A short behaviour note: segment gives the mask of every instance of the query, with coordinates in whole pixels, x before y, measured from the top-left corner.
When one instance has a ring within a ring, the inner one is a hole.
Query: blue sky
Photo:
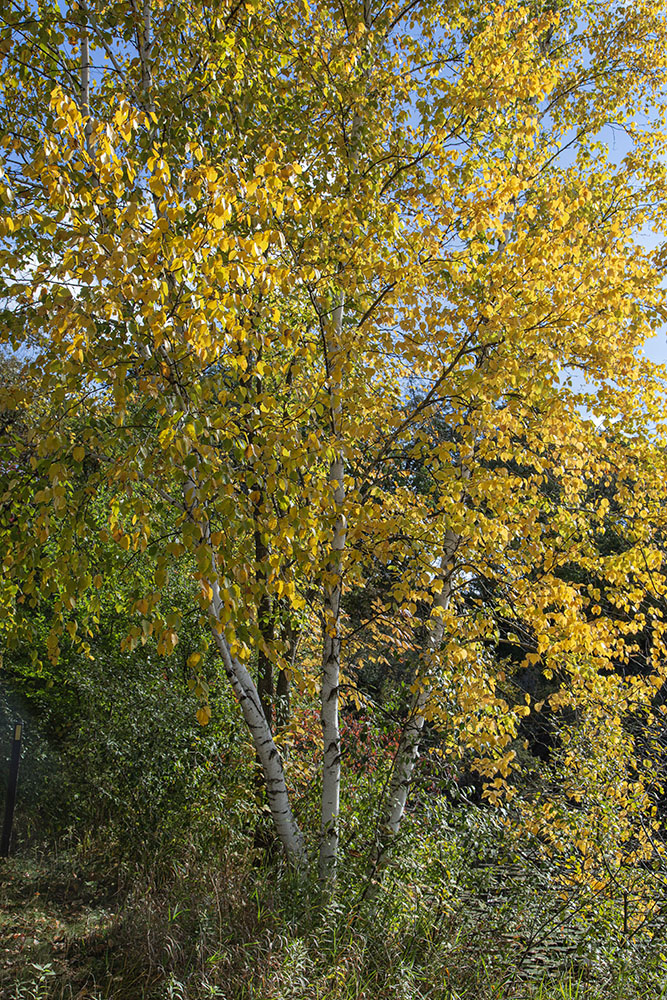
[[[608,144],[610,161],[619,162],[630,149],[631,145],[626,133],[621,127],[615,127],[607,126],[604,137]],[[667,327],[662,327],[656,331],[655,336],[645,342],[644,351],[647,357],[653,361],[663,364],[667,364]],[[637,233],[637,240],[649,249],[653,249],[667,238],[667,233],[665,236],[648,231]]]

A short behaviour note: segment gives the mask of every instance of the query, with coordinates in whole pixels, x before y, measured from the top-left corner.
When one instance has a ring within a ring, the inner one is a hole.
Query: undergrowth
[[[625,883],[609,881],[604,891],[572,879],[558,858],[546,856],[518,825],[514,832],[496,811],[429,791],[416,798],[382,878],[369,876],[368,846],[378,805],[364,782],[364,761],[349,786],[336,904],[321,906],[316,885],[294,877],[276,851],[265,853],[267,837],[256,837],[262,804],[246,791],[253,786],[253,755],[223,702],[205,731],[187,724],[186,708],[138,672],[134,692],[144,723],[136,731],[125,724],[130,715],[129,696],[109,667],[101,703],[90,698],[90,716],[62,736],[58,751],[33,725],[22,768],[15,855],[0,865],[0,1000],[499,1000],[640,1000],[667,997],[667,946],[662,912],[665,872],[635,869]],[[301,810],[315,792],[306,781]]]
[[[518,1000],[628,1000],[667,997],[667,960],[660,922],[636,934],[619,932],[622,910],[608,901],[605,923],[600,923],[601,900],[588,904],[574,892],[564,902],[553,873],[534,866],[515,867],[501,831],[484,815],[456,817],[437,852],[414,825],[380,885],[369,893],[361,869],[344,872],[335,905],[318,906],[317,886],[297,881],[280,860],[264,861],[250,844],[218,860],[206,859],[192,846],[164,863],[156,856],[152,867],[109,864],[110,857],[89,841],[59,855],[14,857],[0,868],[1,996],[9,1000],[200,1000]]]

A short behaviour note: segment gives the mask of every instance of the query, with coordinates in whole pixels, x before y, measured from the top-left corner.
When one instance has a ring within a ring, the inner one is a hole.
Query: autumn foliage
[[[663,588],[664,419],[662,371],[643,357],[642,346],[664,320],[663,252],[637,240],[641,231],[661,232],[665,203],[665,9],[657,3],[435,3],[179,2],[39,4],[14,0],[2,14],[2,339],[18,356],[18,369],[2,383],[2,632],[8,647],[31,646],[35,675],[47,680],[65,645],[85,660],[108,592],[132,613],[122,649],[151,644],[165,657],[175,653],[186,621],[196,620],[202,637],[187,659],[203,725],[211,719],[210,676],[225,673],[255,748],[278,838],[295,865],[307,865],[311,843],[319,843],[321,883],[333,886],[339,852],[341,762],[356,774],[339,709],[377,725],[386,690],[363,688],[363,670],[394,671],[398,745],[373,741],[379,784],[373,858],[378,873],[402,822],[424,734],[440,756],[482,778],[487,803],[508,804],[547,845],[569,844],[590,859],[604,841],[608,866],[646,859],[656,851],[656,758],[635,736],[629,718],[659,733],[665,672]],[[321,816],[302,829],[294,814],[288,755],[291,700],[321,698],[322,746],[307,761],[322,789]],[[525,733],[541,711],[561,725],[557,794],[526,792]],[[48,657],[40,656],[30,637],[44,605],[48,606]],[[188,604],[174,600],[174,574],[188,581]],[[608,149],[612,127],[625,137],[615,158]],[[530,695],[527,676],[538,677],[544,696]]]

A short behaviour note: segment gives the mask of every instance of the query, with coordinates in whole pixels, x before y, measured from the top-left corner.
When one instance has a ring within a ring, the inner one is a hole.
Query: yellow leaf
[[[206,726],[210,719],[211,715],[211,711],[209,705],[204,705],[197,710],[196,717],[201,726]]]

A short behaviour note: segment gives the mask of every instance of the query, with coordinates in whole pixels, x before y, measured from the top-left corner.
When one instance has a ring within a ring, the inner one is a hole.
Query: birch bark
[[[328,368],[332,433],[338,449],[330,466],[329,481],[337,511],[324,592],[324,634],[322,663],[321,722],[324,749],[323,760],[319,864],[320,884],[332,889],[335,883],[338,856],[341,765],[339,707],[341,628],[340,613],[342,590],[342,561],[347,541],[347,524],[343,509],[346,497],[344,480],[345,465],[340,443],[342,427],[344,297],[341,293],[333,312],[330,326],[324,325],[325,354]],[[355,109],[351,131],[349,151],[351,170],[348,186],[351,191],[358,160],[358,142],[361,125],[360,116]],[[371,0],[363,0],[363,20],[367,33],[371,27]],[[366,66],[364,76],[369,74]]]
[[[221,656],[225,671],[251,735],[257,756],[263,771],[268,804],[277,834],[288,859],[296,868],[303,869],[307,868],[308,860],[304,837],[292,812],[281,757],[273,738],[270,725],[265,714],[257,688],[247,667],[232,653],[224,635],[223,614],[223,603],[220,593],[217,558],[212,541],[209,521],[198,508],[198,483],[191,472],[189,485],[186,489],[186,504],[198,521],[202,538],[208,549],[211,562],[211,579],[207,581],[211,594],[209,612],[212,636]]]
[[[184,489],[185,507],[199,526],[202,538],[208,550],[211,564],[211,580],[207,581],[210,592],[209,618],[212,636],[222,659],[225,671],[250,733],[264,776],[268,804],[277,834],[288,859],[296,868],[304,870],[309,863],[304,837],[292,812],[281,757],[273,739],[270,722],[267,718],[257,687],[247,667],[232,653],[224,634],[223,606],[218,579],[219,570],[216,552],[211,537],[210,523],[199,502],[200,492],[196,468],[189,473]],[[150,0],[144,0],[142,10],[142,25],[137,27],[137,39],[141,65],[143,95],[147,111],[153,108],[151,61],[151,13]],[[185,415],[189,412],[188,396],[175,380],[174,387]],[[166,363],[172,368],[171,361],[163,347]],[[138,13],[134,0],[133,9]]]
[[[345,496],[343,455],[339,449],[330,465],[329,480],[337,512],[324,591],[324,631],[322,665],[321,720],[324,747],[322,781],[319,874],[321,883],[332,885],[335,881],[338,851],[341,759],[339,717],[340,650],[340,606],[342,589],[341,566],[347,535],[347,524],[343,510]],[[334,437],[338,437],[341,430],[342,394],[341,348],[344,304],[341,296],[334,310],[330,334],[324,336],[329,368],[332,430]]]
[[[152,92],[152,69],[151,65],[152,49],[152,13],[150,0],[144,0],[140,12],[136,0],[132,0],[132,8],[137,18],[136,35],[141,71],[141,86],[145,109],[149,112],[154,111],[154,104]]]
[[[90,149],[90,141],[92,133],[92,124],[90,118],[90,56],[89,43],[88,20],[86,12],[82,9],[81,16],[80,39],[80,100],[81,114],[86,119],[84,131],[86,149]]]
[[[305,869],[308,861],[304,838],[291,809],[281,758],[274,741],[259,698],[256,687],[248,670],[231,652],[223,633],[220,618],[222,603],[217,582],[212,580],[213,597],[211,601],[211,631],[224,664],[225,670],[252,737],[254,746],[264,774],[268,804],[278,837],[290,862],[297,868]]]
[[[420,688],[414,697],[409,719],[403,730],[396,755],[393,772],[381,825],[378,849],[376,855],[376,865],[381,864],[383,855],[398,832],[403,817],[415,766],[418,759],[422,732],[425,722],[425,711],[433,689],[432,679],[434,668],[433,660],[442,643],[444,626],[442,618],[436,615],[431,621],[428,635],[426,665]],[[450,602],[455,554],[460,542],[460,536],[448,529],[446,533],[443,552],[440,562],[442,589],[433,602],[434,609],[446,610]]]
[[[253,680],[248,670],[231,652],[223,633],[220,618],[222,603],[217,582],[212,580],[213,597],[211,601],[211,631],[224,664],[225,670],[252,737],[254,746],[263,770],[268,803],[277,834],[288,859],[295,867],[304,869],[308,862],[304,838],[291,809],[281,758],[274,741]]]

